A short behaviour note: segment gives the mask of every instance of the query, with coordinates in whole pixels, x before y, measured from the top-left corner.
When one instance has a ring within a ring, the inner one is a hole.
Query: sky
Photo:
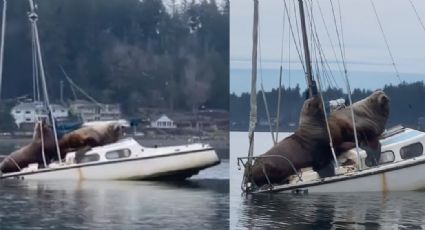
[[[373,88],[381,88],[386,84],[398,84],[400,80],[409,82],[420,80],[425,80],[425,32],[408,0],[373,0],[398,70],[400,74],[400,79],[396,75],[387,49],[375,15],[370,0],[336,0],[332,0],[338,18],[338,1],[341,5],[341,10],[347,69],[354,87],[375,89]],[[252,45],[253,0],[230,0],[230,44],[231,92],[238,93],[248,91],[250,86],[243,81],[250,81],[250,73]],[[263,78],[267,85],[276,87],[282,47],[282,32],[284,5],[282,0],[260,0],[260,28],[261,66],[264,74]],[[334,61],[340,61],[340,51],[337,39],[330,0],[313,0],[313,17],[316,23],[318,36],[325,55],[335,73],[337,85],[342,87],[343,77]],[[292,75],[292,84],[298,83],[305,85],[298,56],[293,42],[289,43],[288,19],[286,18],[283,59],[283,67],[288,70],[290,62],[291,69],[296,70]],[[425,0],[411,0],[415,6],[420,17],[425,23]],[[291,12],[291,19],[294,31],[297,35],[295,25],[294,6],[298,7],[297,0],[285,0]],[[328,37],[319,9],[323,11],[323,17],[331,38]],[[333,44],[338,57],[334,55],[330,40]],[[375,78],[373,73],[378,73]],[[341,22],[337,17],[337,23]]]

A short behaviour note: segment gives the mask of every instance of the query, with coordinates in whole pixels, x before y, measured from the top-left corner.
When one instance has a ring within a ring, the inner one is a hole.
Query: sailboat
[[[371,165],[366,162],[367,151],[359,148],[356,131],[354,129],[356,148],[347,151],[346,153],[356,156],[354,160],[355,164],[345,166],[341,164],[343,159],[336,157],[333,151],[335,176],[320,177],[318,173],[309,168],[303,168],[298,170],[293,167],[293,174],[283,183],[271,183],[264,168],[263,171],[269,183],[258,187],[249,175],[254,162],[263,156],[254,156],[253,148],[257,111],[256,99],[258,24],[258,0],[254,0],[254,17],[252,63],[251,98],[251,104],[249,130],[249,145],[248,157],[238,157],[238,166],[243,165],[245,172],[242,181],[242,191],[246,193],[292,193],[297,194],[320,193],[351,192],[375,192],[408,191],[425,189],[425,177],[423,173],[425,169],[425,157],[424,153],[425,133],[417,130],[397,126],[386,130],[380,137],[381,150],[380,159],[377,165]],[[312,71],[304,11],[304,0],[298,0],[304,53],[305,69],[310,95],[314,89],[314,80]],[[352,104],[348,79],[345,74],[350,105]],[[289,159],[280,159],[276,155],[276,161],[282,160],[287,161],[289,165],[293,165]],[[351,115],[353,126],[355,128],[354,114],[351,107]]]
[[[164,179],[185,179],[196,174],[201,170],[219,164],[220,160],[217,155],[215,150],[208,144],[200,143],[196,143],[174,146],[149,148],[141,145],[132,138],[122,138],[115,142],[85,150],[83,156],[77,157],[78,152],[68,152],[62,160],[61,155],[55,121],[50,104],[47,89],[37,25],[38,16],[36,10],[33,0],[29,0],[30,10],[28,15],[30,22],[32,31],[34,59],[38,70],[36,75],[40,77],[36,79],[41,85],[42,97],[46,111],[53,131],[58,161],[48,163],[42,146],[41,154],[43,158],[44,164],[35,163],[31,163],[22,168],[12,159],[19,170],[14,172],[0,173],[0,179],[51,180],[141,180]],[[4,0],[3,10],[2,43],[1,47],[3,47],[5,24],[6,0]],[[43,137],[41,142],[43,146]],[[45,122],[40,119],[40,122]]]

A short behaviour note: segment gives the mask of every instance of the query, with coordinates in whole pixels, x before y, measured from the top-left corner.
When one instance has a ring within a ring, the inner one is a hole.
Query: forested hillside
[[[188,110],[202,106],[228,109],[229,43],[229,2],[209,0],[195,1],[179,1],[179,5],[173,0],[165,1],[151,0],[37,0],[39,18],[38,24],[50,95],[53,101],[58,101],[60,81],[65,79],[59,67],[62,66],[76,83],[95,98],[104,103],[121,103],[125,113],[130,115],[135,113],[139,107],[154,107],[173,110]],[[2,98],[13,98],[24,95],[32,95],[32,69],[30,29],[27,14],[29,7],[27,0],[8,1],[7,27],[5,47],[5,62]],[[65,83],[64,93],[65,99],[74,99],[70,89]]]
[[[425,86],[423,82],[410,83],[412,84],[404,83],[396,86],[388,85],[383,88],[384,92],[390,97],[390,115],[387,127],[399,124],[409,127],[417,128],[419,120],[424,120],[419,117],[425,117]],[[298,86],[294,88],[282,88],[281,111],[280,122],[282,130],[293,130],[298,124],[300,110],[305,99],[305,94]],[[234,94],[230,94],[230,113],[231,129],[236,130],[247,130],[250,106],[249,105],[250,96],[247,92],[239,96]],[[261,130],[269,130],[266,112],[262,97],[262,94],[258,93],[258,128]],[[266,96],[270,113],[272,118],[276,117],[277,112],[278,90],[274,88],[271,92],[266,92]],[[343,98],[348,102],[347,95],[340,89],[328,88],[323,94],[326,101]],[[370,95],[373,91],[361,89],[354,89],[352,96],[353,102],[360,100]]]

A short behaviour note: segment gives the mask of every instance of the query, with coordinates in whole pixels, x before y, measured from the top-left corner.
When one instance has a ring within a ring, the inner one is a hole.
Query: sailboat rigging
[[[256,87],[258,28],[258,0],[254,0],[254,16],[252,62],[251,95],[251,103],[249,133],[249,146],[248,157],[239,157],[237,162],[245,167],[241,187],[244,192],[251,193],[278,192],[306,193],[311,192],[386,191],[395,190],[412,190],[425,187],[420,176],[415,174],[425,167],[425,156],[423,152],[425,141],[425,133],[399,126],[379,134],[379,153],[378,162],[370,163],[369,150],[364,146],[360,147],[358,137],[357,122],[363,118],[357,118],[358,113],[354,111],[354,107],[358,107],[361,102],[352,104],[351,92],[345,60],[345,54],[343,36],[339,31],[336,21],[335,11],[331,0],[334,21],[339,44],[343,68],[343,73],[347,91],[349,104],[344,113],[349,114],[351,126],[353,130],[354,148],[342,154],[356,155],[355,165],[345,165],[341,163],[340,154],[337,158],[334,148],[333,138],[326,110],[323,111],[327,134],[329,135],[329,144],[333,160],[334,174],[326,177],[321,177],[310,168],[298,170],[296,165],[288,158],[283,155],[275,154],[276,148],[267,155],[255,156],[253,152],[254,140],[254,133],[257,116],[256,97]],[[293,36],[296,48],[300,57],[300,61],[304,61],[303,66],[308,87],[309,98],[320,97],[323,108],[325,108],[319,71],[317,73],[317,84],[313,75],[312,64],[308,36],[306,26],[306,19],[303,0],[298,0],[298,7],[304,54],[304,60],[300,56],[295,36]],[[293,170],[293,175],[286,178],[280,178],[281,182],[272,181],[265,166],[261,160],[267,158],[274,158],[278,161],[285,161],[289,168]],[[258,186],[252,178],[252,167],[258,161],[265,181],[265,185]],[[323,56],[317,34],[311,31],[312,41],[316,46],[323,65]],[[383,103],[390,101],[382,91],[371,96],[382,98]],[[312,12],[309,14],[312,31],[314,24]],[[392,54],[390,54],[397,76],[399,76]],[[383,185],[377,182],[378,177],[384,177]],[[415,157],[407,156],[406,151],[412,151]],[[377,17],[382,34],[384,34],[381,23]],[[290,32],[294,33],[290,22],[289,22]],[[285,10],[289,12],[285,1],[284,2]],[[341,8],[338,4],[340,16],[341,20]],[[279,87],[281,87],[281,79],[279,79]],[[372,3],[374,10],[377,18],[375,7]],[[386,41],[388,51],[389,49],[388,41]],[[314,4],[310,1],[310,7]]]
[[[29,0],[30,10],[28,16],[31,26],[33,54],[33,65],[34,101],[38,102],[43,101],[42,106],[36,108],[38,119],[35,126],[33,139],[31,143],[13,152],[0,163],[0,179],[67,180],[132,180],[155,179],[185,179],[196,174],[201,170],[219,164],[220,160],[211,145],[202,143],[195,143],[175,146],[159,147],[145,147],[132,138],[123,138],[122,122],[116,121],[92,124],[66,134],[58,140],[56,124],[49,98],[37,24],[38,16],[36,12],[36,7],[33,0]],[[46,109],[48,121],[42,118],[45,113]],[[4,25],[2,35],[4,39]],[[69,83],[73,82],[68,77]],[[57,159],[53,155],[55,151]],[[53,138],[54,148],[52,145]]]

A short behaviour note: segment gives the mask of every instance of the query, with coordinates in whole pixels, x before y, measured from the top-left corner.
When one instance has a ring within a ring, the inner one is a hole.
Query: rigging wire
[[[311,32],[312,42],[312,46],[314,46],[313,52],[315,59],[316,74],[316,78],[318,82],[318,92],[321,99],[323,110],[324,118],[327,130],[327,134],[329,139],[329,144],[333,158],[335,162],[335,167],[339,168],[339,163],[338,163],[334,147],[329,124],[327,117],[327,113],[325,108],[325,102],[323,94],[321,77],[320,73],[319,58],[322,65],[322,71],[326,74],[326,65],[324,65],[325,60],[325,56],[321,47],[319,36],[318,36],[316,24],[314,18],[313,12],[311,10],[311,14],[306,16],[308,16],[312,33]],[[310,6],[312,9],[313,1],[310,1]]]
[[[342,14],[340,0],[337,0],[339,16],[340,24],[341,37],[342,49],[343,47],[342,51],[344,60],[346,59],[346,54],[345,43],[344,34],[342,18]]]
[[[320,68],[318,63],[320,58],[321,63],[323,68],[323,61],[324,61],[322,58],[321,51],[318,47],[319,43],[313,42],[313,45],[318,49],[314,49],[315,60],[316,70],[316,76],[319,96],[320,96],[323,109],[324,118],[327,130],[328,137],[329,139],[329,143],[331,150],[332,155],[335,163],[335,167],[338,168],[339,166],[334,147],[329,124],[327,117],[327,113],[323,94],[321,77],[320,72]],[[319,41],[318,37],[312,41]],[[312,34],[312,37],[317,36],[317,32],[316,34]],[[319,53],[319,58],[317,57],[317,53]],[[322,68],[322,71],[326,71],[324,69]]]
[[[3,0],[2,20],[1,32],[0,51],[0,100],[1,98],[2,80],[3,76],[3,72],[4,56],[4,42],[5,38],[6,20],[6,14],[7,4],[7,0]]]
[[[263,102],[265,107],[267,119],[268,119],[269,129],[271,134],[272,140],[274,143],[275,145],[277,142],[275,138],[274,139],[274,134],[272,125],[271,118],[268,106],[267,99],[265,93],[263,82],[263,71],[262,66],[261,47],[261,24],[259,21],[258,26],[258,51],[259,59],[260,79],[260,85],[262,94]]]
[[[282,32],[281,45],[280,64],[279,80],[278,97],[277,107],[276,124],[276,136],[275,143],[277,143],[278,142],[279,128],[280,113],[281,97],[282,86],[283,58],[284,43],[285,27],[285,12],[286,11],[282,10],[283,14],[282,21]]]
[[[409,0],[410,4],[412,7],[419,22],[423,30],[425,31],[425,26],[422,20],[422,19],[419,14],[416,7],[415,6],[412,0]]]
[[[310,24],[312,37],[312,41],[317,43],[316,45],[320,52],[319,51],[319,56],[324,59],[324,64],[323,66],[324,70],[323,70],[325,74],[323,75],[327,78],[328,84],[332,87],[333,82],[335,84],[335,88],[338,85],[335,80],[335,78],[333,74],[333,72],[325,55],[318,35],[316,23],[312,12],[311,15],[307,14],[308,19]],[[311,7],[314,3],[310,0],[310,5]],[[327,72],[326,67],[327,67],[329,74]]]
[[[286,0],[283,0],[284,4],[284,7],[287,15],[289,27],[292,35],[293,41],[295,45],[296,50],[301,64],[304,72],[306,72],[306,68],[304,64],[303,57],[302,59],[302,54],[298,46],[295,36],[294,31],[292,25],[290,14],[286,3]]]
[[[295,19],[295,24],[297,31],[298,44],[296,44],[300,46],[298,47],[302,47],[302,44],[300,34],[300,27],[298,22],[299,18],[297,14],[298,10],[299,10],[294,2],[293,7]],[[304,51],[302,48],[301,51],[302,57],[304,57]],[[305,62],[303,58],[302,61],[303,62]]]
[[[384,31],[376,9],[376,7],[372,0],[370,0],[371,6],[372,4],[373,11],[377,20],[377,22],[384,40],[386,45],[387,50],[392,62],[393,67],[397,77],[399,79],[400,83],[402,82],[400,76],[398,69],[396,65],[394,57],[391,51],[389,43]]]
[[[346,64],[345,60],[344,49],[338,29],[338,26],[336,21],[335,10],[333,5],[332,0],[330,0],[332,11],[335,27],[338,39],[338,43],[340,48],[341,57],[343,62],[344,72],[345,82],[346,84],[348,97],[350,106],[351,118],[353,126],[354,136],[356,149],[357,161],[359,164],[357,169],[360,170],[362,169],[361,160],[360,162],[359,144],[357,134],[356,124],[352,104],[351,91],[349,82],[348,77],[348,73]]]
[[[59,66],[62,72],[69,83],[70,85],[79,91],[85,96],[99,107],[101,108],[105,108],[104,105],[103,105],[96,100],[87,93],[75,83],[73,81],[65,71],[61,64],[60,66]],[[77,98],[75,92],[73,91],[75,98]],[[72,87],[71,89],[73,90]]]
[[[338,60],[338,55],[336,53],[335,46],[333,42],[332,41],[330,33],[325,21],[322,9],[320,6],[320,2],[318,0],[317,4],[322,21],[323,25],[324,25],[325,31],[329,40],[332,50],[334,57],[336,61],[337,67],[340,73],[343,74],[343,70],[342,69],[339,61]]]

